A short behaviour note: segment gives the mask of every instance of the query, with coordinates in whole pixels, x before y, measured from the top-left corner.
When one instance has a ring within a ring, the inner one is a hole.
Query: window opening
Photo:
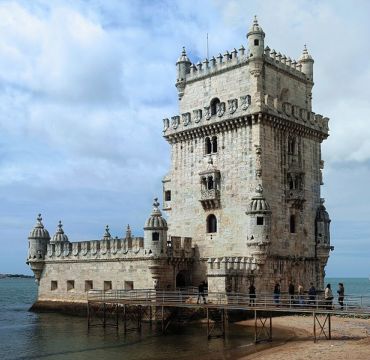
[[[296,231],[296,222],[295,215],[291,215],[290,218],[290,233],[295,233]]]
[[[206,154],[211,154],[212,150],[212,145],[211,141],[209,137],[206,137],[205,140],[205,148]]]
[[[260,40],[256,39],[255,38],[254,43],[255,46],[259,46],[259,41]]]
[[[212,138],[212,152],[215,153],[217,152],[217,137],[215,136],[213,137]]]
[[[207,219],[207,233],[216,233],[217,231],[217,219],[215,215],[214,214],[210,214]]]
[[[152,235],[152,240],[155,241],[159,241],[159,233],[157,232],[153,232]]]
[[[170,190],[166,190],[165,193],[165,201],[171,201],[171,192]]]
[[[67,291],[70,291],[74,289],[75,285],[75,281],[73,280],[67,280]]]
[[[210,190],[214,189],[214,182],[213,177],[210,176],[209,178],[208,176],[207,189]]]
[[[264,223],[264,218],[259,216],[257,216],[257,225],[263,225]]]
[[[107,291],[112,290],[112,281],[104,281],[104,291]]]
[[[57,290],[58,286],[58,282],[56,281],[51,281],[51,289],[52,291]]]
[[[217,114],[217,110],[219,103],[220,105],[220,100],[217,98],[213,98],[215,99],[212,99],[210,104],[211,112],[211,116]]]
[[[127,290],[133,290],[134,288],[134,282],[132,281],[125,281],[124,284],[124,289]]]
[[[85,280],[85,292],[86,292],[93,289],[93,281],[91,280]]]

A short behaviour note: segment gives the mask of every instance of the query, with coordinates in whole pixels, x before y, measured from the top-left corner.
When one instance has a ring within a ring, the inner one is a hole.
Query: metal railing
[[[188,288],[183,290],[171,291],[165,291],[150,289],[128,290],[89,290],[87,297],[88,301],[134,303],[162,306],[193,306],[198,303],[203,303],[205,298],[208,306],[224,307],[231,309],[263,309],[283,311],[287,311],[308,312],[313,310],[356,313],[363,314],[370,314],[370,296],[350,295],[345,296],[343,302],[343,306],[340,305],[337,297],[331,300],[324,299],[321,295],[314,296],[306,295],[297,295],[262,293],[255,296],[243,293],[210,292],[210,293],[199,294],[197,288]]]

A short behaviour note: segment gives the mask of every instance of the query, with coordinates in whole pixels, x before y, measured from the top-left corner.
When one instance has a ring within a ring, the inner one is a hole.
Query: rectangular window
[[[124,284],[124,289],[127,290],[133,290],[134,288],[134,282],[132,281],[125,281]]]
[[[170,190],[166,190],[165,193],[165,201],[171,201],[171,192]]]
[[[257,225],[263,225],[264,223],[264,218],[259,216],[257,216]]]
[[[56,281],[51,281],[51,291],[57,290],[58,286],[58,282]]]
[[[110,281],[104,281],[104,291],[107,291],[112,290],[112,282]]]
[[[259,46],[259,41],[260,40],[256,39],[255,38],[254,43],[255,46]]]
[[[74,289],[75,285],[75,281],[73,280],[67,280],[67,291],[70,291]]]
[[[157,232],[153,232],[152,235],[152,240],[155,241],[159,241],[159,233]]]
[[[86,280],[85,283],[85,292],[86,292],[93,289],[93,281],[89,280]]]

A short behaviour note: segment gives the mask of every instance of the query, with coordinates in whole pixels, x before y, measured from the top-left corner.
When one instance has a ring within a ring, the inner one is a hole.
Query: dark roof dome
[[[45,229],[43,224],[41,214],[38,214],[37,221],[34,227],[31,231],[29,235],[29,239],[48,239],[49,241],[50,237],[49,232]]]
[[[168,228],[166,220],[162,217],[161,211],[159,209],[159,205],[160,205],[157,198],[154,199],[154,200],[152,213],[145,223],[144,230],[150,230],[154,229],[167,230]]]

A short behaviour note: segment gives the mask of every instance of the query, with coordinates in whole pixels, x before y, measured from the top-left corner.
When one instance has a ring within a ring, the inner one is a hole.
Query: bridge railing
[[[322,295],[313,296],[307,295],[296,295],[292,296],[285,293],[279,295],[268,293],[262,293],[254,296],[245,293],[223,292],[213,292],[200,294],[196,288],[189,288],[172,291],[166,291],[150,289],[126,290],[89,290],[87,297],[88,301],[120,302],[133,303],[140,303],[160,305],[172,304],[175,305],[195,304],[198,302],[203,303],[205,298],[208,304],[213,305],[224,305],[230,308],[243,308],[247,307],[256,308],[267,308],[276,307],[290,309],[317,309],[324,310],[341,309],[345,311],[351,311],[358,310],[363,312],[370,313],[370,296],[350,295],[345,296],[343,302],[343,306],[340,305],[337,297],[331,300],[324,299]]]

